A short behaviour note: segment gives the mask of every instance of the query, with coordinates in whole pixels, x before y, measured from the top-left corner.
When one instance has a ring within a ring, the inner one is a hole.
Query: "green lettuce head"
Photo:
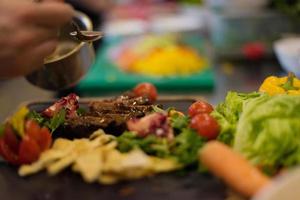
[[[289,167],[300,163],[300,96],[279,95],[275,96],[262,95],[258,97],[251,99],[243,106],[243,111],[240,116],[236,129],[233,145],[235,150],[239,152],[252,162],[254,164],[264,168],[275,169],[279,167]]]

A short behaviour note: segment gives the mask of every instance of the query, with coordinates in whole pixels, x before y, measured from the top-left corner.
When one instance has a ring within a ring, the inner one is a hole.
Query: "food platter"
[[[100,196],[109,199],[220,199],[237,194],[250,198],[258,194],[263,190],[274,183],[278,174],[284,174],[300,163],[299,157],[300,147],[296,138],[299,138],[300,81],[292,73],[287,77],[269,77],[264,81],[259,90],[251,93],[228,92],[225,101],[214,107],[200,98],[181,97],[157,98],[157,89],[150,83],[140,83],[131,90],[111,99],[96,99],[79,101],[77,94],[71,94],[56,101],[32,102],[22,106],[0,126],[0,154],[6,162],[0,165],[0,192],[7,199],[44,199],[96,199]],[[228,193],[225,185],[234,192]]]
[[[187,198],[191,200],[196,199],[219,200],[224,199],[226,195],[226,189],[224,184],[216,178],[210,175],[196,172],[175,172],[144,178],[139,180],[122,182],[114,185],[108,186],[99,185],[98,183],[88,184],[83,181],[79,175],[73,173],[68,169],[56,176],[50,176],[43,172],[26,178],[19,177],[17,173],[17,169],[5,163],[0,163],[0,189],[1,199],[8,199],[12,200],[23,199],[25,200],[30,199],[47,200],[58,199],[100,199],[158,199],[180,199]],[[167,108],[171,106],[179,110],[186,111],[190,104],[196,100],[192,98],[169,98],[165,97],[160,99],[157,103],[162,105]],[[38,111],[44,109],[54,102],[49,101],[44,101],[40,102],[32,102],[26,103],[30,109]],[[84,106],[88,104],[90,100],[82,100],[80,104]]]

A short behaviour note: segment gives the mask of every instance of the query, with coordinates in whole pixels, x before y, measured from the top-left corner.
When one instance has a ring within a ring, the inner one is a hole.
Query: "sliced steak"
[[[87,137],[91,134],[98,129],[103,129],[106,133],[115,135],[119,135],[126,130],[126,123],[129,119],[142,117],[153,110],[152,105],[149,105],[149,101],[142,98],[131,98],[117,97],[119,98],[107,100],[91,102],[89,106],[89,110],[86,114],[71,119],[67,119],[64,126],[56,131],[60,137],[74,138],[78,138]]]

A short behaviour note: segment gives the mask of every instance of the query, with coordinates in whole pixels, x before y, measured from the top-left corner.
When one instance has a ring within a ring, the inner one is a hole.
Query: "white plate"
[[[300,168],[297,168],[275,178],[272,184],[264,189],[253,198],[252,200],[300,200]]]

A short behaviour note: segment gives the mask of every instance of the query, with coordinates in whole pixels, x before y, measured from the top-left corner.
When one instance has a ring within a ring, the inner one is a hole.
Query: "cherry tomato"
[[[200,114],[196,115],[192,118],[190,123],[190,127],[196,130],[199,135],[210,140],[210,139],[214,139],[218,136],[220,129],[217,121],[213,117],[206,113],[202,114]]]
[[[143,96],[149,98],[150,101],[152,102],[156,101],[157,97],[157,90],[155,86],[153,84],[149,83],[141,83],[137,85],[133,90],[134,94],[137,96]]]
[[[198,101],[194,103],[189,107],[188,112],[190,117],[192,117],[198,114],[202,114],[207,113],[207,114],[211,113],[214,109],[213,106],[204,101]]]
[[[37,160],[38,159],[41,152],[41,150],[39,146],[35,140],[31,138],[26,135],[25,135],[22,141],[21,142],[19,152],[19,162],[23,164],[28,164],[33,162]]]
[[[242,49],[242,51],[246,58],[250,59],[251,60],[257,60],[261,59],[265,56],[266,52],[266,48],[265,48],[264,44],[263,44],[259,42],[252,42],[254,43],[249,43],[245,45]]]
[[[16,165],[20,164],[19,163],[18,155],[13,152],[10,148],[5,142],[3,138],[0,138],[0,153],[3,158],[10,163]]]

